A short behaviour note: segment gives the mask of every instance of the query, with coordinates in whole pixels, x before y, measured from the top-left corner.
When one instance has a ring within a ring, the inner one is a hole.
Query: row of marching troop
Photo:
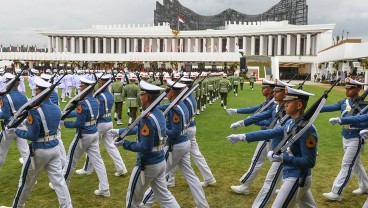
[[[20,160],[22,167],[17,191],[14,198],[12,207],[25,207],[27,201],[40,173],[45,171],[50,181],[49,186],[55,191],[60,207],[73,207],[68,187],[73,173],[88,175],[95,171],[99,181],[99,187],[93,194],[103,197],[110,197],[110,190],[105,165],[100,153],[99,143],[103,143],[117,170],[115,176],[125,175],[128,171],[117,148],[121,147],[127,150],[138,153],[136,165],[132,171],[126,196],[126,207],[151,207],[155,197],[162,207],[180,207],[175,198],[167,188],[175,186],[175,169],[178,167],[189,185],[197,207],[209,207],[202,187],[213,185],[216,181],[196,142],[196,127],[195,116],[206,110],[206,105],[221,100],[221,105],[226,109],[226,95],[233,90],[236,94],[239,74],[230,80],[224,72],[216,73],[188,73],[176,74],[160,73],[156,76],[152,76],[148,73],[136,73],[127,71],[104,70],[93,73],[86,71],[77,71],[78,77],[75,86],[75,94],[61,111],[59,103],[58,87],[66,97],[72,95],[65,77],[71,72],[44,70],[46,71],[31,70],[28,79],[33,98],[28,99],[24,92],[19,90],[25,79],[22,75],[25,69],[6,69],[7,72],[2,75],[4,82],[0,95],[2,130],[0,137],[0,169],[4,163],[9,150],[11,141],[15,141],[17,147],[22,156]],[[67,153],[63,145],[61,127],[77,129]],[[121,115],[124,101],[128,109],[129,120],[127,128],[113,129],[112,110],[118,125],[123,125]],[[190,163],[191,156],[204,178],[202,183],[195,174]],[[87,156],[82,169],[76,170],[76,166],[81,156],[86,153]],[[137,135],[137,141],[124,140],[126,135]],[[76,120],[65,120],[72,117]]]
[[[242,134],[231,134],[225,138],[232,144],[240,142],[258,142],[248,169],[240,179],[241,184],[231,186],[231,190],[238,194],[249,194],[251,185],[267,157],[272,163],[262,186],[251,207],[266,207],[276,194],[272,207],[318,207],[310,190],[312,183],[312,170],[316,163],[317,149],[319,140],[317,130],[313,124],[319,113],[341,111],[341,116],[328,119],[331,125],[341,125],[342,131],[344,154],[340,171],[334,181],[330,192],[321,194],[329,201],[341,201],[348,182],[353,174],[357,177],[358,187],[351,194],[359,195],[368,194],[368,177],[360,157],[365,141],[368,137],[368,113],[368,105],[364,100],[368,93],[368,89],[360,95],[361,91],[366,84],[347,77],[345,87],[345,98],[335,104],[325,105],[328,94],[339,81],[339,79],[306,111],[306,107],[310,96],[315,95],[302,90],[304,82],[297,87],[279,80],[272,81],[262,80],[262,94],[265,98],[264,102],[256,106],[234,109],[227,109],[228,115],[241,114],[253,114],[242,120],[235,122],[229,126],[233,130],[254,124],[260,126],[261,130]],[[368,198],[364,203],[363,208],[368,208]],[[281,183],[281,188],[277,189]]]

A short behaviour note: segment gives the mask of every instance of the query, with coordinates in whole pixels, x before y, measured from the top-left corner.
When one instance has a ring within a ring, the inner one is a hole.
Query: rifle
[[[254,116],[256,113],[260,113],[264,111],[273,103],[274,103],[275,99],[274,96],[271,96],[269,100],[267,102],[267,100],[263,103],[261,105],[253,114]]]
[[[289,83],[298,75],[296,74],[287,82],[285,83]]]
[[[40,105],[42,101],[46,99],[53,91],[55,88],[59,83],[61,79],[60,79],[55,83],[53,84],[48,88],[42,91],[41,93],[34,97],[26,103],[18,110],[14,116],[10,121],[7,126],[7,128],[17,128],[23,121],[28,115],[28,111],[35,107],[36,106]]]
[[[65,107],[62,112],[61,120],[65,120],[70,113],[77,107],[78,102],[82,100],[88,95],[90,90],[94,88],[100,78],[96,78],[98,77],[94,74],[93,74],[96,80],[96,81],[94,84],[90,85],[87,87],[81,92],[70,100]],[[103,73],[101,77],[105,74]]]
[[[294,126],[290,129],[289,129],[284,138],[277,146],[274,150],[273,150],[275,154],[280,155],[281,153],[286,151],[288,147],[289,147],[303,135],[304,135],[306,131],[310,128],[317,117],[320,111],[324,105],[327,99],[329,93],[336,85],[340,80],[339,78],[331,87],[330,89],[325,91],[323,95],[309,108],[307,112],[304,113]]]
[[[300,83],[297,89],[302,90],[302,88],[305,82],[307,81],[311,74],[309,73],[302,83]]]
[[[115,77],[113,74],[112,77],[102,86],[97,90],[96,91],[93,95],[94,99],[95,98],[105,90],[111,83],[115,81]],[[107,109],[107,106],[106,107]]]
[[[192,87],[191,85],[193,85],[194,82],[199,78],[202,73],[201,71],[200,74],[195,78],[191,84],[190,86],[191,88],[183,97],[182,100],[184,100],[192,94],[201,84],[206,78],[210,76],[211,73],[210,73],[204,78],[197,83]]]
[[[24,70],[24,67],[21,72],[22,73],[17,74],[16,77],[15,77],[7,83],[5,87],[0,90],[0,96],[3,96],[9,93],[15,84],[19,79],[21,75]]]
[[[154,109],[169,92],[172,87],[173,86],[181,79],[177,79],[174,84],[166,89],[165,90],[163,93],[161,93],[159,97],[155,99],[153,103],[150,104],[141,114],[131,125],[127,127],[123,133],[119,135],[119,137],[114,141],[117,142],[118,142],[122,140],[146,115]]]

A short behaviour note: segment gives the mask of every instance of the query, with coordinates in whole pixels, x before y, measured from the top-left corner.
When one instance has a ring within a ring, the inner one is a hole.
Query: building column
[[[215,52],[214,51],[214,39],[215,38],[211,37],[211,53]]]
[[[71,53],[75,53],[75,37],[71,37],[71,41],[70,39],[71,43],[70,46],[71,44],[71,50],[70,51]]]
[[[115,52],[115,38],[111,38],[110,41],[111,54],[114,54]]]
[[[203,47],[202,52],[207,52],[207,49],[206,38],[203,38],[202,49]]]
[[[179,43],[179,48],[180,46],[179,50],[180,52],[184,52],[183,44],[183,40],[184,39],[180,38]]]
[[[309,33],[307,34],[306,45],[306,54],[305,52],[306,55],[310,55],[311,47],[311,34]]]
[[[199,50],[199,48],[198,50],[199,46],[199,39],[197,38],[195,38],[195,52],[197,52],[198,54]]]
[[[191,38],[188,38],[187,44],[188,42],[187,46],[187,50],[190,54],[192,52],[191,47],[192,47],[191,44]]]
[[[255,55],[255,36],[251,36],[251,55]]]
[[[280,56],[281,54],[281,49],[282,37],[279,33],[279,35],[277,35],[277,56]]]
[[[234,50],[234,52],[238,53],[239,51],[239,38],[237,37],[235,37]]]
[[[164,52],[168,52],[167,47],[168,49],[168,40],[166,37],[164,40],[164,45],[163,50]]]
[[[123,53],[122,42],[122,38],[118,38],[118,52],[119,54]]]
[[[83,53],[83,37],[79,37],[78,40],[79,38],[79,53]]]
[[[297,34],[296,50],[296,55],[299,56],[300,55],[300,51],[301,39],[301,34]]]
[[[126,53],[130,53],[130,39],[128,38],[126,38]]]
[[[151,39],[150,37],[149,42],[148,52],[152,52],[153,51],[152,48],[152,37]]]
[[[259,55],[263,55],[264,45],[264,37],[262,34],[260,37],[259,51]]]
[[[88,36],[86,40],[87,42],[87,49],[86,53],[91,53],[91,38],[89,37]]]
[[[63,52],[68,52],[67,45],[67,37],[65,37],[67,36],[63,37]]]
[[[243,44],[242,48],[243,46],[244,56],[246,53],[246,48],[247,44],[246,46],[247,37],[245,36],[243,36]]]
[[[176,42],[174,37],[173,39],[172,37],[171,42],[171,52],[176,52],[176,48],[175,43]]]
[[[272,44],[273,46],[273,39],[272,35],[269,35],[268,38],[268,56],[272,56],[273,49]]]
[[[156,51],[156,52],[160,52],[160,40],[158,37],[156,40],[156,48],[157,46]]]
[[[55,52],[59,52],[59,48],[60,38],[59,37],[55,37]]]
[[[219,37],[218,50],[218,52],[222,53],[222,39],[223,38]]]
[[[48,53],[51,53],[52,51],[52,36],[48,36]]]
[[[225,48],[226,52],[230,52],[230,37],[227,37],[226,40],[226,50]]]
[[[141,43],[141,51],[142,53],[145,52],[145,40],[146,39],[142,38]]]
[[[95,37],[95,53],[98,54],[99,52],[99,38],[97,37]]]
[[[286,54],[287,56],[291,55],[291,35],[289,34],[287,34],[286,47]]]

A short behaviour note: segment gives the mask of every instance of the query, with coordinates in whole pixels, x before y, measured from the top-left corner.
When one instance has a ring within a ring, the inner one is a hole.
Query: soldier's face
[[[148,95],[146,92],[145,94],[141,94],[140,97],[143,110],[144,108],[145,110],[148,106],[148,98],[149,100]]]
[[[285,91],[283,90],[279,91],[275,91],[274,93],[275,101],[279,102],[283,101],[283,100],[285,97]]]
[[[301,100],[296,99],[291,101],[286,101],[285,106],[285,110],[286,114],[290,115],[291,116],[296,114],[302,107],[302,102],[299,101]]]
[[[355,97],[359,96],[360,88],[356,87],[352,88],[346,88],[346,97]]]
[[[265,87],[263,85],[262,90],[262,95],[264,96],[268,96],[268,95],[273,93],[273,89],[270,87],[269,86]]]

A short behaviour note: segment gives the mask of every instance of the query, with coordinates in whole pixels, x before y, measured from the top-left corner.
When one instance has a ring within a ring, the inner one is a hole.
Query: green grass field
[[[251,187],[250,195],[237,195],[230,190],[230,185],[240,185],[239,179],[246,171],[250,164],[256,143],[240,143],[233,145],[228,142],[225,137],[233,133],[243,133],[258,130],[257,126],[244,127],[233,132],[229,127],[231,123],[247,117],[249,115],[239,115],[229,116],[220,106],[219,101],[212,105],[207,105],[206,111],[197,116],[197,139],[201,152],[205,157],[217,181],[215,186],[203,188],[210,207],[250,207],[263,183],[270,164],[267,160]],[[350,192],[358,188],[357,179],[353,176],[345,189],[342,202],[331,202],[323,197],[322,193],[330,191],[333,182],[340,169],[343,153],[341,131],[339,126],[331,126],[328,122],[328,118],[340,116],[340,112],[320,114],[315,123],[319,133],[319,148],[316,167],[312,170],[313,176],[312,193],[319,207],[362,207],[368,195],[355,195]],[[104,147],[100,145],[101,151],[107,170],[111,194],[110,198],[96,197],[93,192],[98,186],[98,180],[95,172],[90,176],[73,175],[69,188],[74,207],[125,207],[125,199],[131,171],[135,165],[136,153],[126,151],[121,148],[120,152],[129,171],[127,176],[119,177],[114,177],[115,167]],[[14,143],[10,147],[8,156],[4,165],[0,171],[0,205],[11,206],[16,193],[21,169],[21,165],[18,161],[20,155]],[[48,180],[46,174],[42,172],[26,204],[27,207],[59,207],[55,192],[48,187]],[[239,96],[235,97],[233,93],[229,94],[227,108],[236,108],[256,105],[262,102],[263,98],[260,94],[260,85],[256,85],[255,90],[251,92],[245,83],[245,89],[239,92]],[[176,187],[170,189],[182,207],[194,207],[195,204],[187,184],[179,172],[176,178]],[[335,103],[345,97],[344,88],[337,87],[330,93],[327,104]],[[311,86],[304,86],[304,90],[317,94],[309,101],[310,106],[329,86]],[[74,135],[74,129],[64,129],[62,131],[62,136],[67,152]],[[361,157],[364,165],[368,164],[366,153]],[[82,168],[84,157],[78,163],[77,169]],[[193,167],[201,180],[203,180],[197,168]],[[128,118],[124,112],[124,128]],[[132,136],[126,139],[135,140]],[[155,207],[159,207],[156,202]]]

